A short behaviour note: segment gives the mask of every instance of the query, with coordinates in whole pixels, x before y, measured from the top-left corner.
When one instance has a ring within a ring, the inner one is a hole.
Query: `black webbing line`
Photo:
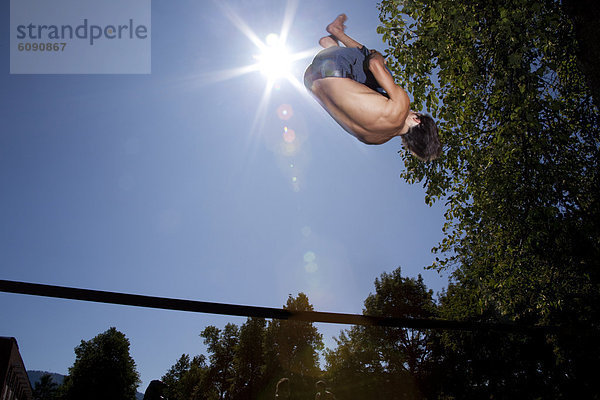
[[[457,321],[434,319],[383,317],[354,314],[337,313],[310,311],[293,311],[284,309],[187,300],[93,290],[4,280],[0,280],[0,291],[4,292],[67,299],[133,306],[151,308],[203,313],[300,321],[345,324],[396,327],[418,329],[462,330],[466,331],[491,330],[529,334],[551,333],[559,331],[556,327],[530,327],[506,323],[490,323],[470,321]]]

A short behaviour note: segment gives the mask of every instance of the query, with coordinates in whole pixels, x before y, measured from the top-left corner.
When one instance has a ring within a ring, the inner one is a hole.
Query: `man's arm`
[[[385,65],[385,61],[381,53],[371,49],[371,54],[368,60],[369,69],[375,78],[377,82],[388,94],[389,98],[393,103],[393,109],[397,112],[404,114],[405,119],[410,109],[410,101],[408,96],[404,89],[395,84],[394,80]]]

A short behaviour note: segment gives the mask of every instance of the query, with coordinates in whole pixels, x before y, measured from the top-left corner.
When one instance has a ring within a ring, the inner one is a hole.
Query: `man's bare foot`
[[[319,40],[319,44],[324,48],[327,48],[336,46],[340,46],[337,40],[334,36],[330,35],[328,36],[323,37]]]
[[[326,31],[332,35],[337,36],[343,33],[345,29],[344,23],[347,19],[347,16],[345,14],[341,14],[337,16],[335,20],[326,27]]]

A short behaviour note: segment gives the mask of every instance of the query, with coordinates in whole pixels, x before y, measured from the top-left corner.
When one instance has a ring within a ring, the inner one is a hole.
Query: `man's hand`
[[[379,52],[375,50],[370,50],[370,54],[368,60],[368,66],[372,73],[375,68],[376,68],[376,65],[381,66],[385,66],[386,62],[382,54]]]

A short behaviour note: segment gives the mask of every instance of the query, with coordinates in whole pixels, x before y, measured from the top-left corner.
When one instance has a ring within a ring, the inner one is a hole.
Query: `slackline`
[[[95,302],[160,309],[214,314],[312,322],[391,327],[418,329],[430,329],[476,331],[499,331],[528,334],[558,333],[558,327],[542,326],[527,326],[508,323],[492,323],[472,321],[458,321],[435,319],[386,317],[353,314],[310,311],[298,311],[276,308],[240,305],[159,297],[85,289],[5,280],[0,280],[0,292],[12,293]]]

